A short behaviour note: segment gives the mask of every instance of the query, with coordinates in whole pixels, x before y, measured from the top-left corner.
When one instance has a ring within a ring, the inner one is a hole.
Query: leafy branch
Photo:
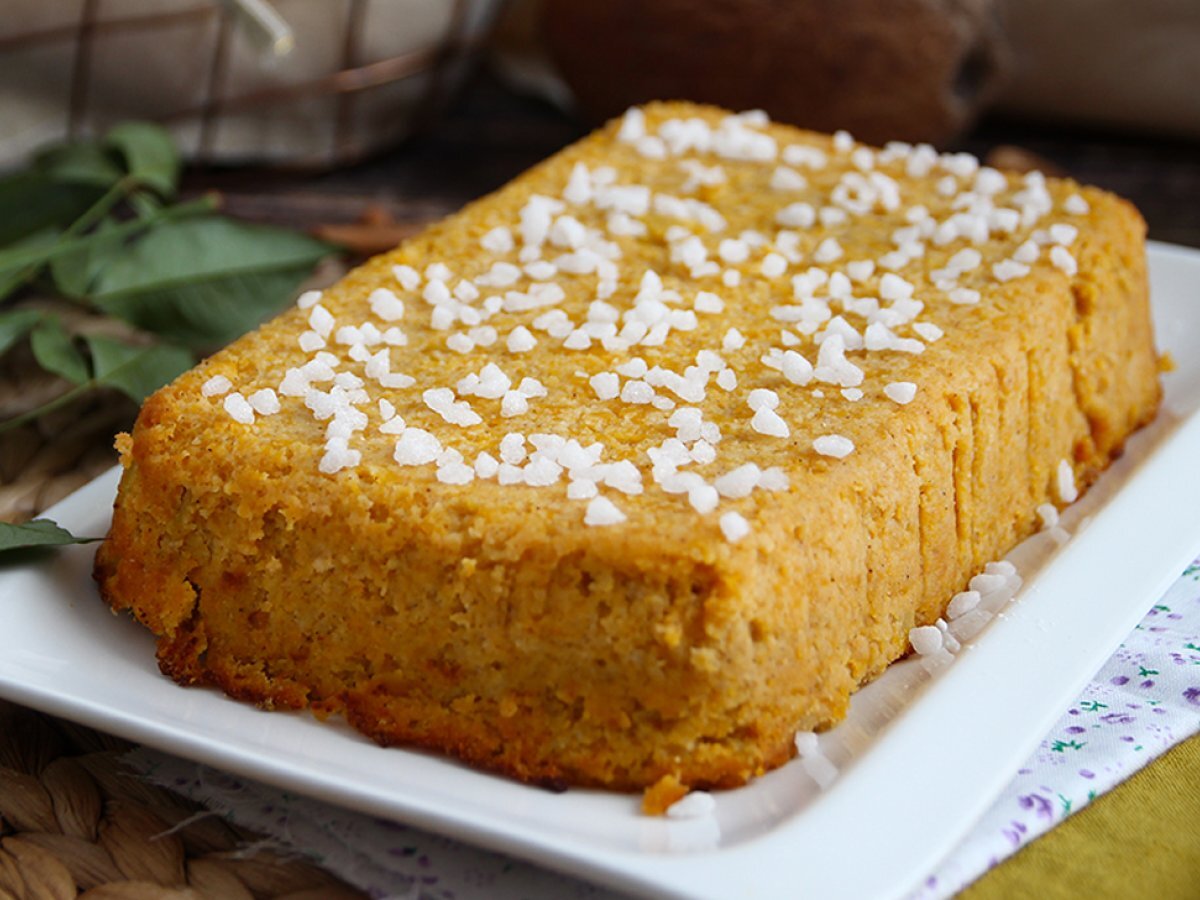
[[[220,215],[215,195],[182,202],[178,199],[181,158],[167,131],[152,123],[130,122],[115,126],[100,138],[62,144],[40,151],[24,169],[0,178],[0,360],[24,346],[33,365],[56,377],[61,388],[34,407],[0,419],[0,435],[102,390],[139,401],[189,368],[202,355],[230,341],[283,307],[319,260],[336,251],[332,245],[286,229],[248,224]],[[54,542],[30,526],[0,527],[0,553],[12,546]],[[58,309],[38,301],[52,297]]]

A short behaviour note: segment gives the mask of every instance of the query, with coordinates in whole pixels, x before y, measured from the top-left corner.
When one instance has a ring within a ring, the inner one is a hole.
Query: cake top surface
[[[301,295],[295,309],[243,339],[176,383],[191,415],[217,417],[250,438],[297,443],[296,461],[334,479],[386,469],[451,492],[478,490],[545,491],[570,504],[587,527],[617,527],[636,512],[672,510],[710,520],[729,543],[743,540],[754,528],[754,498],[796,487],[797,480],[845,463],[877,439],[891,416],[919,413],[923,383],[981,336],[1014,291],[1075,277],[1080,233],[1108,195],[1034,173],[1015,177],[981,165],[974,157],[903,144],[871,149],[843,133],[829,137],[771,123],[759,112],[736,114],[682,102],[639,107],[463,211],[353,272],[331,289]]]

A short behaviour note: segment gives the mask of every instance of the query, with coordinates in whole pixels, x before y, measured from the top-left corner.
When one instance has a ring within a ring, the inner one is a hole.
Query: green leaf
[[[0,313],[0,357],[4,354],[36,324],[45,316],[43,312],[35,310],[13,310]]]
[[[42,368],[78,385],[88,380],[88,369],[86,361],[82,354],[56,317],[42,319],[33,330],[31,334],[31,346],[36,360]]]
[[[132,245],[99,276],[92,298],[96,307],[193,350],[225,343],[256,325],[281,307],[321,258],[335,251],[330,245],[288,230],[249,225],[214,216],[161,224]]]
[[[157,215],[163,208],[163,202],[150,190],[136,190],[129,196],[128,201],[130,206],[138,217],[145,219]]]
[[[75,299],[81,299],[86,297],[101,271],[120,253],[122,246],[122,234],[113,232],[118,226],[112,219],[104,219],[93,233],[93,239],[51,259],[49,268],[54,285],[63,295]],[[0,281],[0,296],[3,296],[3,287]]]
[[[14,241],[7,249],[32,251],[44,259],[47,251],[56,244],[60,234],[58,228],[49,227]],[[0,268],[0,300],[5,298],[26,282],[28,276],[32,274],[31,269],[41,268],[42,261],[20,265],[11,265]]]
[[[56,182],[42,172],[24,171],[0,179],[0,248],[52,226],[64,227],[77,218],[95,202],[102,192],[91,186]]]
[[[126,344],[99,335],[90,335],[86,339],[92,355],[95,380],[97,384],[115,388],[139,403],[156,390],[171,381],[194,365],[194,358],[187,350],[166,344],[139,347]]]
[[[101,538],[77,537],[48,519],[35,519],[22,524],[0,523],[0,552],[36,547],[57,546],[95,542]]]
[[[123,238],[155,228],[169,222],[210,213],[214,207],[214,200],[207,196],[196,200],[164,207],[150,217],[124,221],[114,225],[104,233],[92,233],[66,237],[47,247],[28,248],[11,245],[0,250],[0,272],[32,266],[39,267],[59,256],[72,253],[84,246],[105,242],[119,236]]]
[[[129,172],[134,178],[165,196],[170,196],[175,193],[181,164],[179,154],[169,133],[161,126],[148,122],[132,121],[115,125],[105,136],[106,143],[120,152],[124,158]]]
[[[84,141],[56,146],[42,152],[35,158],[34,168],[56,183],[89,185],[105,191],[122,178],[125,173],[112,152],[95,142]]]

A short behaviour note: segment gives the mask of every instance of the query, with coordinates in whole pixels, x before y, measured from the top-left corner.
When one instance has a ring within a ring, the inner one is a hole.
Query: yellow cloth
[[[959,900],[1010,900],[1015,897],[1042,900],[1072,900],[1106,898],[1161,900],[1200,900],[1200,734],[1184,742],[1035,841],[962,892]]]

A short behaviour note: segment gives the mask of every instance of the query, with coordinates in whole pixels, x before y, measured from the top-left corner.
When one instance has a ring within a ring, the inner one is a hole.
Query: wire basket
[[[261,163],[306,167],[340,165],[399,141],[432,118],[461,81],[489,33],[502,0],[271,0],[4,0],[0,31],[0,168],[14,164],[45,143],[102,132],[117,121],[134,118],[157,120],[171,129],[185,156],[196,162]]]

